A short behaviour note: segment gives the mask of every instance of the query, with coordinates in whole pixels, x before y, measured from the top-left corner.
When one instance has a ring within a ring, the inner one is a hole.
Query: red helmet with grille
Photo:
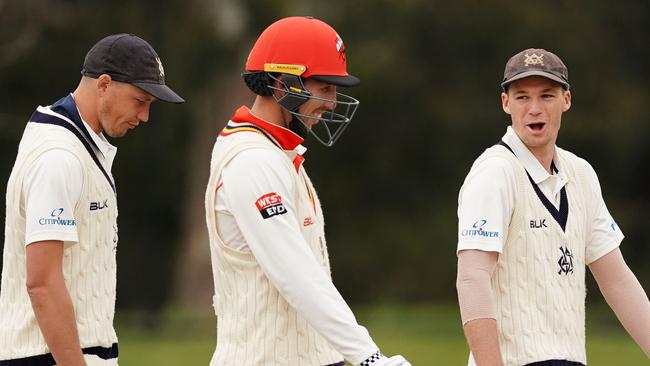
[[[358,78],[347,73],[345,47],[342,39],[332,27],[320,20],[310,17],[288,17],[277,21],[269,26],[258,38],[248,57],[245,68],[249,72],[275,72],[295,75],[305,78],[311,78],[331,84],[341,86],[356,86],[360,82]]]

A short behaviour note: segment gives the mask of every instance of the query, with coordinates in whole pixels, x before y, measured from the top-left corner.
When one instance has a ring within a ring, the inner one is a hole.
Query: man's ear
[[[506,114],[511,114],[510,110],[509,101],[509,97],[507,93],[506,92],[502,92],[501,94],[502,108]]]
[[[569,110],[571,106],[571,92],[568,90],[567,90],[563,92],[563,99],[564,103],[562,111],[565,112]]]
[[[112,79],[110,75],[106,74],[102,74],[97,78],[96,85],[97,91],[101,94],[105,93],[107,89],[112,83]]]

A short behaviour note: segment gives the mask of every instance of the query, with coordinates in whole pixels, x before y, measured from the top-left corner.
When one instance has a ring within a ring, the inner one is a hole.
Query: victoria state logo
[[[64,211],[64,208],[57,208],[52,211],[49,218],[48,217],[39,219],[38,223],[41,225],[50,225],[71,226],[75,226],[77,222],[73,219],[61,219],[61,216]]]
[[[561,255],[558,261],[559,269],[558,273],[559,275],[563,274],[568,275],[569,273],[573,274],[574,265],[573,260],[574,256],[568,248],[569,247],[560,246]]]
[[[260,197],[256,200],[255,204],[263,218],[267,219],[274,216],[279,215],[285,214],[287,211],[285,207],[282,203],[282,199],[281,196],[274,192],[271,192]]]
[[[470,229],[464,229],[460,232],[462,236],[472,236],[493,237],[499,237],[499,231],[488,231],[483,228],[487,225],[487,220],[482,219],[475,222]]]

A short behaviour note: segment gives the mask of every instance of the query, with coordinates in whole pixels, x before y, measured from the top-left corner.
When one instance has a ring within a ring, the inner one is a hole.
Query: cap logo
[[[156,60],[158,64],[158,66],[160,78],[163,78],[164,80],[164,69],[161,61],[160,58],[157,57]]]
[[[337,52],[341,52],[341,48],[343,47],[343,42],[340,36],[337,33],[336,46]]]
[[[537,65],[544,66],[544,64],[543,60],[544,54],[542,54],[538,55],[534,53],[530,55],[528,54],[524,54],[525,58],[524,62],[525,66]]]
[[[336,49],[339,55],[339,58],[343,59],[345,62],[345,47],[342,39],[337,33],[336,38]]]

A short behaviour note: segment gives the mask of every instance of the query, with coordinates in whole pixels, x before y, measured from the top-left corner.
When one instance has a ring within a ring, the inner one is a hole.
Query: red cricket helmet
[[[259,36],[248,57],[245,68],[249,72],[275,72],[295,75],[305,78],[311,78],[331,84],[345,87],[356,86],[361,82],[358,78],[349,74],[346,69],[346,62],[345,47],[343,41],[333,28],[321,20],[311,17],[296,16],[281,19],[272,24]]]

